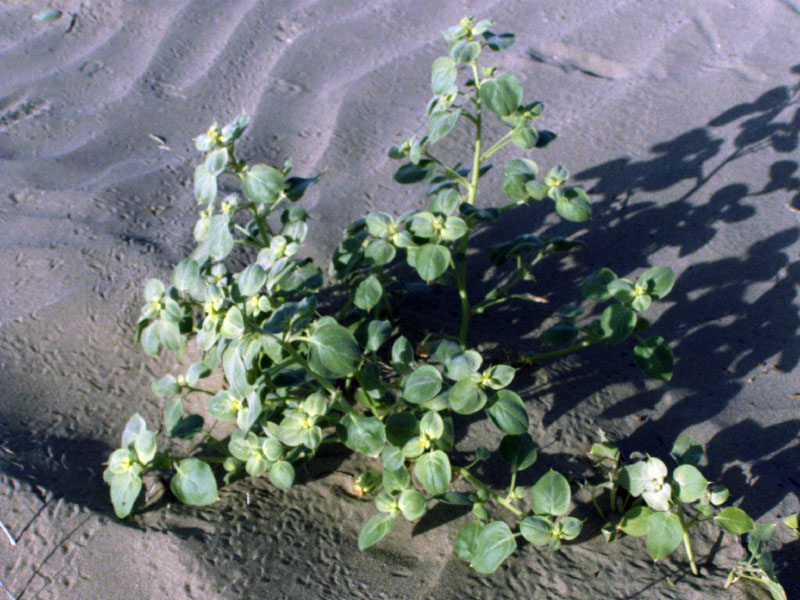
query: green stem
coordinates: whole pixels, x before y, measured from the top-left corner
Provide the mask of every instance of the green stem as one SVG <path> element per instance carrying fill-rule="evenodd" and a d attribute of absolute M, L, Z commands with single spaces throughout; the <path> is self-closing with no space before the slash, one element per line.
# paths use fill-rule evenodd
<path fill-rule="evenodd" d="M 522 517 L 524 513 L 509 502 L 500 496 L 493 490 L 474 476 L 464 467 L 455 467 L 454 470 L 466 479 L 481 489 L 482 489 L 508 510 L 518 517 Z"/>
<path fill-rule="evenodd" d="M 469 189 L 471 185 L 470 181 L 465 178 L 457 172 L 451 168 L 447 166 L 434 156 L 432 155 L 426 150 L 424 154 L 426 158 L 428 158 L 438 165 L 446 174 L 462 184 L 465 188 Z"/>
<path fill-rule="evenodd" d="M 511 140 L 511 133 L 510 131 L 501 138 L 496 142 L 486 151 L 481 158 L 482 161 L 486 160 L 490 157 L 495 153 L 509 144 Z"/>
<path fill-rule="evenodd" d="M 526 363 L 536 362 L 564 355 L 590 346 L 599 341 L 599 339 L 587 339 L 568 347 L 553 351 L 534 355 L 526 356 L 517 362 Z"/>
<path fill-rule="evenodd" d="M 478 182 L 481 162 L 482 124 L 482 105 L 479 92 L 480 80 L 476 62 L 472 64 L 475 86 L 476 120 L 475 124 L 476 128 L 473 161 L 471 176 L 471 180 L 467 202 L 474 206 L 477 193 Z"/>
<path fill-rule="evenodd" d="M 262 247 L 269 247 L 270 243 L 267 233 L 269 232 L 269 227 L 265 221 L 263 216 L 258 211 L 256 206 L 254 202 L 251 202 L 250 205 L 251 210 L 254 216 L 254 219 L 258 227 L 259 233 L 262 239 L 264 246 Z"/>
<path fill-rule="evenodd" d="M 677 504 L 677 512 L 683 533 L 683 540 L 687 555 L 693 575 L 697 576 L 699 574 L 692 549 L 689 534 L 689 530 L 686 524 L 683 511 L 681 505 Z"/>

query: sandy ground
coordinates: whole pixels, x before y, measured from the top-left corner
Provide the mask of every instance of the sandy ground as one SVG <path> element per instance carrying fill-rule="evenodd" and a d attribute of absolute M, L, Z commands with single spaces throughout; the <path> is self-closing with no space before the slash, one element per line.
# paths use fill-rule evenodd
<path fill-rule="evenodd" d="M 328 456 L 290 492 L 276 493 L 262 482 L 238 483 L 214 507 L 200 510 L 165 503 L 123 524 L 113 517 L 101 477 L 102 464 L 130 414 L 139 409 L 152 421 L 159 406 L 148 385 L 172 364 L 146 359 L 132 338 L 144 279 L 164 275 L 189 247 L 195 210 L 191 196 L 192 136 L 244 109 L 255 118 L 241 147 L 252 158 L 278 163 L 291 156 L 300 175 L 326 171 L 324 181 L 302 201 L 313 214 L 310 254 L 325 261 L 345 224 L 369 210 L 399 211 L 420 205 L 420 190 L 395 185 L 385 148 L 424 129 L 430 62 L 446 50 L 439 32 L 471 12 L 517 34 L 518 43 L 497 61 L 520 76 L 531 100 L 546 102 L 545 124 L 561 134 L 558 144 L 534 157 L 543 166 L 563 161 L 592 194 L 596 217 L 586 226 L 557 224 L 535 209 L 500 225 L 502 232 L 554 231 L 586 240 L 589 246 L 541 278 L 537 290 L 555 300 L 574 298 L 577 281 L 601 264 L 627 276 L 651 264 L 669 264 L 679 275 L 674 292 L 657 307 L 657 332 L 672 341 L 677 373 L 668 385 L 642 380 L 625 348 L 600 349 L 526 373 L 517 386 L 528 405 L 542 453 L 532 477 L 553 465 L 577 479 L 585 469 L 580 459 L 601 426 L 624 447 L 663 456 L 680 433 L 692 434 L 708 447 L 707 477 L 730 486 L 734 503 L 766 521 L 799 509 L 800 491 L 800 314 L 800 174 L 797 161 L 800 130 L 800 1 L 476 0 L 118 1 L 54 2 L 66 15 L 49 25 L 30 20 L 48 3 L 5 0 L 0 4 L 0 408 L 0 518 L 19 542 L 14 548 L 0 535 L 0 579 L 15 597 L 29 599 L 214 599 L 713 598 L 726 596 L 719 585 L 743 549 L 730 537 L 705 536 L 698 542 L 703 578 L 688 576 L 681 552 L 653 567 L 640 539 L 607 546 L 594 531 L 555 555 L 524 546 L 489 578 L 473 574 L 449 549 L 464 515 L 440 510 L 432 519 L 404 527 L 367 553 L 358 553 L 355 537 L 373 507 L 345 493 L 359 464 L 347 456 Z M 531 347 L 543 312 L 510 312 L 478 325 L 475 342 L 501 339 L 501 347 Z M 800 549 L 784 531 L 776 542 L 776 562 L 790 597 L 800 598 Z M 492 443 L 486 422 L 463 423 L 460 451 Z M 759 590 L 739 587 L 725 597 L 764 598 Z"/>

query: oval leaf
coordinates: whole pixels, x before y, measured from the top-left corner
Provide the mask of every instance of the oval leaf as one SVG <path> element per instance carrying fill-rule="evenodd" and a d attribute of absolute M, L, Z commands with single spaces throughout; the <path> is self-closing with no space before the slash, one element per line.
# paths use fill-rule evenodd
<path fill-rule="evenodd" d="M 442 494 L 446 492 L 449 486 L 451 477 L 451 466 L 447 455 L 442 450 L 435 450 L 419 457 L 415 466 L 414 473 L 427 492 L 433 495 Z"/>
<path fill-rule="evenodd" d="M 198 506 L 210 505 L 217 500 L 217 484 L 213 473 L 208 464 L 197 458 L 187 458 L 176 464 L 177 473 L 171 478 L 170 487 L 174 495 L 183 503 Z"/>
<path fill-rule="evenodd" d="M 482 529 L 475 542 L 476 551 L 472 561 L 473 568 L 479 573 L 486 574 L 494 572 L 504 560 L 516 550 L 517 546 L 514 536 L 507 524 L 501 521 L 495 521 L 487 525 Z"/>
<path fill-rule="evenodd" d="M 363 551 L 376 543 L 392 531 L 394 524 L 394 516 L 387 513 L 380 513 L 370 518 L 362 528 L 358 540 L 359 550 Z"/>
<path fill-rule="evenodd" d="M 540 478 L 532 488 L 530 493 L 532 509 L 536 514 L 558 516 L 565 514 L 569 509 L 571 494 L 568 482 L 564 476 L 553 470 L 551 470 Z"/>
<path fill-rule="evenodd" d="M 356 340 L 349 331 L 337 323 L 333 322 L 327 322 L 312 333 L 309 351 L 309 365 L 314 372 L 325 377 L 336 378 L 341 378 L 345 377 L 354 371 L 358 365 L 361 354 Z"/>
<path fill-rule="evenodd" d="M 503 389 L 498 391 L 493 403 L 485 410 L 495 425 L 503 432 L 510 435 L 521 435 L 527 432 L 529 422 L 527 410 L 524 403 L 518 395 L 512 391 Z"/>

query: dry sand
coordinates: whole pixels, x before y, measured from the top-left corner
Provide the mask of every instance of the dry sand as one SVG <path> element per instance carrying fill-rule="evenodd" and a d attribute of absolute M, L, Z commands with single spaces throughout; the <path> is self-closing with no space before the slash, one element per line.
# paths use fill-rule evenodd
<path fill-rule="evenodd" d="M 719 585 L 743 549 L 729 536 L 704 538 L 697 544 L 704 577 L 688 576 L 682 551 L 653 567 L 639 539 L 607 546 L 595 531 L 554 555 L 525 546 L 489 578 L 473 574 L 449 549 L 463 514 L 437 511 L 436 518 L 402 528 L 366 554 L 356 551 L 357 532 L 374 508 L 344 492 L 359 465 L 350 457 L 329 456 L 293 490 L 278 494 L 262 482 L 236 484 L 215 507 L 200 510 L 162 503 L 123 524 L 113 518 L 100 472 L 129 414 L 140 409 L 152 423 L 159 409 L 148 385 L 172 364 L 146 359 L 132 338 L 144 278 L 165 275 L 189 247 L 195 209 L 191 196 L 192 136 L 244 109 L 255 117 L 241 146 L 250 157 L 278 163 L 291 156 L 300 175 L 326 171 L 325 179 L 302 202 L 313 214 L 310 255 L 326 260 L 344 225 L 369 209 L 397 212 L 420 203 L 420 190 L 395 185 L 385 148 L 424 129 L 430 63 L 446 48 L 438 32 L 468 13 L 495 19 L 498 30 L 515 30 L 519 42 L 497 61 L 520 76 L 530 98 L 546 102 L 545 124 L 561 134 L 558 144 L 535 157 L 544 166 L 563 161 L 593 195 L 596 217 L 586 226 L 558 224 L 533 209 L 500 226 L 506 232 L 551 230 L 582 238 L 590 246 L 542 277 L 536 290 L 556 300 L 574 298 L 576 282 L 602 263 L 627 276 L 650 264 L 670 264 L 679 275 L 674 292 L 656 308 L 658 333 L 671 340 L 678 364 L 669 385 L 642 380 L 625 348 L 604 348 L 524 374 L 519 383 L 543 451 L 533 476 L 554 465 L 575 478 L 584 472 L 580 457 L 602 426 L 624 447 L 664 456 L 678 434 L 689 433 L 707 445 L 707 476 L 730 486 L 734 502 L 764 520 L 800 509 L 800 359 L 798 283 L 800 279 L 800 173 L 798 167 L 800 52 L 800 0 L 608 0 L 514 1 L 330 0 L 264 1 L 62 0 L 63 18 L 47 25 L 30 19 L 48 3 L 5 0 L 0 7 L 0 419 L 0 518 L 19 542 L 14 548 L 0 535 L 0 579 L 18 599 L 241 599 L 764 598 L 764 592 L 742 587 L 725 595 Z M 503 347 L 530 347 L 544 309 L 511 312 L 477 327 L 476 344 L 500 333 Z M 782 531 L 776 560 L 790 597 L 800 598 L 800 548 Z M 493 443 L 486 422 L 464 423 L 460 451 Z"/>

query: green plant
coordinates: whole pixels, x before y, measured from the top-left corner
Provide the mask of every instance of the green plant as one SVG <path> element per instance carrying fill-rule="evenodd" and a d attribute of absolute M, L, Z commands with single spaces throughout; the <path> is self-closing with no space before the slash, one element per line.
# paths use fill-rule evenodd
<path fill-rule="evenodd" d="M 646 538 L 646 548 L 653 560 L 657 561 L 671 554 L 683 543 L 692 573 L 697 576 L 698 571 L 690 539 L 691 529 L 704 522 L 712 522 L 728 533 L 738 536 L 748 534 L 749 559 L 738 564 L 730 573 L 725 588 L 740 579 L 750 579 L 764 583 L 776 599 L 787 598 L 773 571 L 771 555 L 763 549 L 774 529 L 774 524 L 761 524 L 756 526 L 751 517 L 738 507 L 721 507 L 728 500 L 729 492 L 724 486 L 710 484 L 697 468 L 704 455 L 702 445 L 691 437 L 683 435 L 676 440 L 670 453 L 678 466 L 670 473 L 664 462 L 654 457 L 647 457 L 627 464 L 623 463 L 619 449 L 601 435 L 601 441 L 593 445 L 590 454 L 603 473 L 602 482 L 595 486 L 595 490 L 609 489 L 609 506 L 612 512 L 621 515 L 617 521 L 608 523 L 601 529 L 607 541 L 612 542 L 622 534 Z M 594 493 L 591 499 L 601 516 L 605 516 Z"/>
<path fill-rule="evenodd" d="M 173 269 L 170 286 L 152 278 L 146 283 L 137 336 L 147 354 L 157 357 L 163 346 L 181 359 L 189 348 L 200 357 L 179 375 L 168 375 L 153 383 L 153 392 L 165 398 L 161 428 L 152 432 L 138 413 L 130 419 L 104 473 L 118 517 L 129 515 L 140 493 L 145 469 L 171 475 L 170 489 L 180 501 L 197 506 L 215 502 L 218 490 L 215 462 L 223 467 L 225 484 L 245 476 L 267 476 L 277 489 L 294 483 L 296 469 L 306 464 L 323 444 L 339 443 L 380 463 L 381 468 L 360 475 L 353 491 L 373 495 L 378 513 L 363 526 L 357 543 L 364 550 L 390 533 L 397 518 L 419 519 L 433 501 L 469 506 L 476 521 L 460 528 L 455 541 L 456 554 L 482 573 L 492 573 L 517 547 L 517 536 L 555 550 L 580 534 L 581 521 L 570 516 L 571 489 L 566 477 L 550 469 L 528 490 L 517 485 L 517 474 L 533 465 L 537 454 L 524 401 L 510 388 L 517 370 L 510 364 L 485 365 L 485 356 L 468 346 L 471 319 L 502 303 L 536 299 L 521 287 L 545 258 L 581 245 L 578 241 L 527 233 L 487 249 L 489 260 L 503 272 L 495 286 L 480 298 L 470 298 L 467 267 L 471 235 L 510 210 L 524 210 L 547 197 L 564 220 L 579 222 L 591 217 L 591 204 L 583 189 L 566 186 L 568 171 L 558 164 L 540 178 L 538 165 L 528 158 L 513 158 L 505 164 L 503 189 L 506 199 L 500 206 L 478 206 L 480 179 L 491 167 L 486 161 L 509 144 L 528 151 L 549 145 L 557 135 L 532 126 L 544 109 L 540 101 L 524 104 L 522 86 L 513 74 L 477 65 L 481 53 L 509 48 L 515 36 L 490 32 L 490 22 L 468 18 L 444 33 L 451 49 L 433 63 L 431 78 L 434 97 L 428 105 L 429 132 L 390 149 L 390 157 L 407 160 L 394 175 L 396 182 L 429 184 L 427 210 L 414 210 L 399 216 L 373 212 L 349 226 L 333 255 L 329 272 L 348 292 L 345 299 L 320 305 L 316 295 L 323 283 L 322 269 L 297 253 L 308 232 L 308 214 L 296 203 L 316 178 L 289 177 L 291 162 L 279 169 L 265 164 L 248 165 L 234 150 L 249 121 L 245 114 L 220 129 L 216 124 L 194 141 L 205 157 L 194 173 L 194 196 L 203 209 L 193 231 L 197 247 Z M 557 310 L 558 322 L 541 333 L 540 343 L 557 349 L 517 357 L 518 365 L 568 353 L 599 342 L 615 344 L 634 337 L 634 359 L 646 374 L 669 380 L 674 362 L 669 347 L 661 337 L 638 337 L 650 324 L 641 314 L 670 291 L 675 277 L 667 267 L 653 267 L 631 282 L 604 268 L 587 277 L 580 288 L 589 305 L 611 302 L 598 316 L 570 304 Z M 451 287 L 461 312 L 458 334 L 451 338 L 439 331 L 412 342 L 399 319 L 408 278 L 401 255 L 425 284 Z M 502 435 L 497 453 L 509 465 L 509 485 L 498 491 L 477 477 L 477 466 L 491 455 L 482 447 L 466 465 L 453 459 L 455 419 L 482 411 Z M 449 165 L 435 156 L 432 147 L 461 123 L 473 129 L 470 166 Z M 207 416 L 231 424 L 231 434 L 214 437 L 201 414 L 185 414 L 184 399 L 187 394 L 207 395 Z M 492 113 L 508 126 L 507 133 L 488 146 L 483 122 Z M 209 389 L 199 382 L 220 369 L 225 377 L 220 389 Z M 157 449 L 158 435 L 176 439 L 183 452 Z M 242 191 L 218 200 L 218 180 L 222 178 Z"/>

